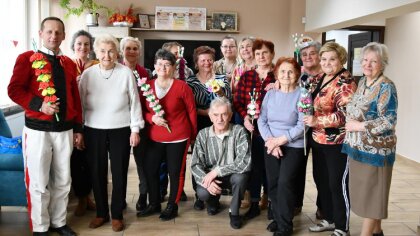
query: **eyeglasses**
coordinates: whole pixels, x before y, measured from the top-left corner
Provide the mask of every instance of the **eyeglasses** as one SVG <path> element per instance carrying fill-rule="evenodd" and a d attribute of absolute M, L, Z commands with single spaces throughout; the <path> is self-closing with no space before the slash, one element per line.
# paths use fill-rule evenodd
<path fill-rule="evenodd" d="M 163 64 L 159 63 L 155 65 L 158 67 L 163 68 L 168 68 L 172 66 L 172 64 L 167 63 Z"/>
<path fill-rule="evenodd" d="M 229 46 L 223 45 L 225 46 L 221 46 L 221 48 L 226 49 L 232 49 L 237 47 L 235 46 Z"/>
<path fill-rule="evenodd" d="M 308 57 L 308 56 L 312 57 L 316 55 L 318 53 L 314 52 L 310 52 L 309 54 L 305 53 L 302 53 L 301 56 L 304 57 Z"/>

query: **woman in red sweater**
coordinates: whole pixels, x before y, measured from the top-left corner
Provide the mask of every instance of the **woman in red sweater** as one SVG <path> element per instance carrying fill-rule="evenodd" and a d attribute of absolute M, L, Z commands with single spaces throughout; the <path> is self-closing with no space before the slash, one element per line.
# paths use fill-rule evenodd
<path fill-rule="evenodd" d="M 178 213 L 178 203 L 180 199 L 184 183 L 187 149 L 190 142 L 194 140 L 197 132 L 196 108 L 192 91 L 184 81 L 178 80 L 173 78 L 173 74 L 176 60 L 174 55 L 168 51 L 161 49 L 155 54 L 155 69 L 157 73 L 157 78 L 147 82 L 165 113 L 163 117 L 156 114 L 153 109 L 143 95 L 141 98 L 144 115 L 145 120 L 148 124 L 146 132 L 151 141 L 145 151 L 144 168 L 147 185 L 149 189 L 149 204 L 146 209 L 139 212 L 137 216 L 146 216 L 162 212 L 159 218 L 164 221 L 170 220 L 176 217 Z M 161 212 L 160 202 L 159 185 L 159 167 L 164 158 L 166 161 L 170 179 L 170 192 L 167 206 L 165 210 Z"/>

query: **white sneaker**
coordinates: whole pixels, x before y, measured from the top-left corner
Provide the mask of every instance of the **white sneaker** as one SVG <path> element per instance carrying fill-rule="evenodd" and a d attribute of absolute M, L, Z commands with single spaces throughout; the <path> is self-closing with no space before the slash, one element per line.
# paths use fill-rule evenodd
<path fill-rule="evenodd" d="M 321 222 L 316 225 L 309 227 L 309 231 L 314 232 L 332 231 L 335 229 L 335 225 L 334 223 L 330 223 L 326 220 L 321 220 Z"/>
<path fill-rule="evenodd" d="M 350 235 L 349 232 L 347 232 L 337 229 L 333 230 L 335 231 L 329 236 L 346 236 Z"/>

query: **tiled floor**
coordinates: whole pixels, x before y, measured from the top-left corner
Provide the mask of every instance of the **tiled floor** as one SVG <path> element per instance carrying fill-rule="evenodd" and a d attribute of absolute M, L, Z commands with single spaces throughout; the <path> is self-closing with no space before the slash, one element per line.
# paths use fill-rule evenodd
<path fill-rule="evenodd" d="M 193 192 L 190 179 L 186 180 L 186 192 L 189 198 L 187 202 L 180 203 L 179 216 L 174 220 L 167 222 L 161 222 L 156 215 L 144 218 L 137 218 L 135 212 L 135 203 L 138 197 L 137 183 L 138 184 L 135 163 L 132 159 L 129 170 L 127 198 L 128 206 L 124 216 L 127 228 L 122 232 L 116 233 L 112 231 L 110 223 L 93 230 L 88 228 L 89 221 L 95 216 L 94 212 L 89 212 L 85 217 L 75 217 L 72 213 L 77 203 L 75 199 L 71 200 L 69 205 L 68 224 L 80 235 L 99 235 L 103 236 L 110 235 L 156 235 L 171 236 L 175 235 L 190 236 L 249 235 L 273 235 L 265 229 L 268 222 L 266 218 L 266 210 L 262 211 L 262 215 L 246 223 L 242 229 L 234 230 L 229 226 L 228 211 L 229 197 L 223 196 L 221 200 L 224 210 L 215 216 L 208 216 L 206 211 L 198 212 L 193 209 Z M 385 235 L 417 235 L 420 216 L 420 164 L 403 158 L 397 158 L 394 169 L 389 206 L 389 218 L 382 223 Z M 307 181 L 303 211 L 299 216 L 295 217 L 294 223 L 295 227 L 294 235 L 327 235 L 331 233 L 310 233 L 307 228 L 315 222 L 315 204 L 316 192 L 311 173 L 312 167 L 309 159 L 307 173 Z M 28 227 L 28 218 L 25 208 L 11 207 L 2 207 L 0 214 L 0 236 L 17 235 L 21 236 L 30 235 Z M 351 235 L 360 235 L 361 218 L 351 213 L 350 229 Z"/>

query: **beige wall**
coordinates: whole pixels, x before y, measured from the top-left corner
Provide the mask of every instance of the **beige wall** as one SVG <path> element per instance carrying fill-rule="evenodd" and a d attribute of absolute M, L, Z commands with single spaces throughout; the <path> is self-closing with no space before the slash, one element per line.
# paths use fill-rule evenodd
<path fill-rule="evenodd" d="M 397 150 L 398 154 L 413 160 L 420 162 L 419 142 L 420 126 L 419 120 L 420 114 L 420 76 L 416 69 L 419 67 L 420 43 L 420 11 L 389 19 L 386 21 L 385 44 L 389 47 L 390 61 L 389 65 L 385 72 L 395 83 L 397 88 L 399 105 L 398 111 L 397 137 L 398 135 Z"/>
<path fill-rule="evenodd" d="M 275 42 L 276 58 L 279 56 L 292 55 L 293 51 L 293 45 L 291 37 L 291 33 L 304 33 L 304 25 L 301 20 L 305 13 L 305 0 L 266 0 L 259 2 L 252 0 L 226 0 L 222 1 L 218 0 L 211 1 L 193 0 L 178 1 L 172 0 L 158 0 L 154 1 L 140 1 L 138 5 L 134 3 L 135 11 L 147 14 L 154 14 L 155 6 L 182 6 L 203 7 L 207 9 L 207 16 L 213 12 L 233 11 L 238 13 L 240 34 L 233 34 L 238 40 L 245 36 L 251 36 L 260 37 Z M 218 33 L 196 33 L 154 32 L 135 31 L 133 35 L 142 39 L 162 39 L 209 40 L 219 40 L 225 35 Z M 67 28 L 67 39 L 63 44 L 63 49 L 66 54 L 71 55 L 69 48 L 69 42 L 72 34 L 76 31 L 82 28 L 86 28 L 84 21 L 84 16 L 79 17 L 72 16 L 64 20 Z M 124 12 L 133 1 L 131 0 L 98 0 L 98 2 L 103 4 L 112 8 L 118 7 Z M 51 8 L 52 14 L 61 17 L 64 15 L 64 11 L 58 6 L 56 1 L 53 1 Z M 100 25 L 106 25 L 107 20 L 105 16 L 101 16 L 99 21 Z M 310 35 L 316 38 L 320 38 L 320 34 L 316 33 Z"/>
<path fill-rule="evenodd" d="M 306 19 L 307 17 L 306 31 L 320 32 L 342 28 L 350 26 L 363 24 L 369 22 L 393 17 L 420 10 L 420 0 L 339 0 L 306 0 Z"/>

